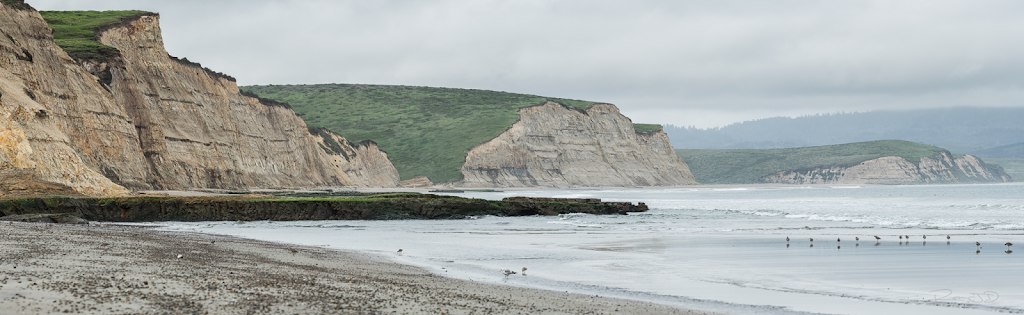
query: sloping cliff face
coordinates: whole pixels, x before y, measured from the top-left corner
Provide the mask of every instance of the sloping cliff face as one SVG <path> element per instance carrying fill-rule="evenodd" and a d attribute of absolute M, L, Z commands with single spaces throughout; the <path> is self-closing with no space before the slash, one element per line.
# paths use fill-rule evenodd
<path fill-rule="evenodd" d="M 986 164 L 972 155 L 964 155 L 954 159 L 947 151 L 934 158 L 922 157 L 919 164 L 915 164 L 903 158 L 891 156 L 866 161 L 854 166 L 844 167 L 817 168 L 812 170 L 792 171 L 784 171 L 764 177 L 761 181 L 767 183 L 802 184 L 922 184 L 955 183 L 1010 182 L 1011 178 L 999 167 Z"/>
<path fill-rule="evenodd" d="M 552 102 L 519 109 L 520 119 L 507 130 L 493 139 L 471 149 L 461 170 L 465 178 L 459 185 L 469 187 L 534 187 L 660 186 L 697 184 L 684 161 L 674 154 L 666 134 L 660 131 L 642 134 L 635 132 L 631 121 L 610 104 L 596 104 L 583 111 Z"/>
<path fill-rule="evenodd" d="M 120 49 L 120 55 L 101 60 L 74 60 L 53 42 L 52 31 L 38 13 L 29 7 L 15 8 L 5 2 L 0 5 L 0 87 L 0 169 L 34 172 L 38 180 L 69 186 L 80 193 L 96 196 L 128 194 L 128 189 L 170 189 L 213 188 L 234 189 L 369 185 L 392 186 L 384 175 L 371 174 L 391 164 L 375 145 L 346 148 L 363 156 L 343 167 L 321 149 L 303 121 L 285 104 L 267 102 L 240 94 L 232 78 L 171 57 L 164 51 L 157 15 L 143 16 L 107 27 L 98 34 L 100 42 Z M 366 177 L 353 180 L 348 173 Z"/>
<path fill-rule="evenodd" d="M 399 185 L 400 179 L 398 171 L 390 161 L 386 153 L 380 150 L 375 142 L 367 140 L 357 144 L 353 144 L 340 135 L 324 128 L 314 128 L 310 132 L 315 138 L 319 147 L 325 151 L 331 158 L 336 167 L 341 168 L 357 186 L 378 187 L 395 187 Z"/>
<path fill-rule="evenodd" d="M 121 195 L 129 192 L 99 173 L 114 168 L 125 167 L 124 173 L 134 178 L 144 177 L 144 170 L 130 166 L 144 162 L 137 150 L 138 145 L 134 127 L 109 94 L 96 82 L 96 78 L 82 69 L 59 47 L 54 44 L 50 29 L 37 12 L 30 8 L 20 9 L 0 3 L 0 81 L 0 171 L 28 172 L 32 178 L 68 186 L 81 193 L 96 196 Z"/>
<path fill-rule="evenodd" d="M 171 58 L 163 47 L 158 15 L 146 15 L 107 28 L 97 34 L 100 43 L 120 49 L 121 60 L 108 67 L 112 77 L 111 87 L 115 100 L 122 105 L 134 124 L 145 161 L 151 172 L 147 181 L 153 188 L 178 189 L 195 187 L 222 188 L 338 186 L 355 184 L 341 168 L 334 166 L 329 156 L 319 149 L 303 121 L 288 107 L 281 104 L 264 104 L 255 98 L 241 95 L 235 83 L 229 77 L 205 71 L 199 65 Z"/>

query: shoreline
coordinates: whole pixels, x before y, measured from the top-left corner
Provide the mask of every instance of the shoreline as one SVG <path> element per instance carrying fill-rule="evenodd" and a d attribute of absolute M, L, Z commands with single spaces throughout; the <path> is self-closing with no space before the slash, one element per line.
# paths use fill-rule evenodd
<path fill-rule="evenodd" d="M 748 188 L 789 188 L 812 187 L 820 188 L 835 187 L 863 187 L 886 186 L 898 187 L 905 186 L 963 185 L 991 185 L 1024 184 L 1024 182 L 1008 182 L 1006 183 L 974 183 L 952 184 L 918 184 L 896 185 L 868 184 L 777 184 L 773 183 L 759 184 L 706 184 L 675 186 L 618 187 L 577 187 L 569 188 L 547 187 L 508 187 L 504 188 L 484 187 L 451 187 L 445 186 L 423 187 L 318 187 L 312 188 L 272 189 L 229 190 L 213 189 L 191 190 L 151 190 L 137 191 L 136 193 L 151 195 L 186 196 L 205 196 L 249 194 L 269 194 L 287 192 L 321 192 L 329 190 L 334 191 L 349 191 L 361 193 L 415 193 L 430 194 L 434 193 L 451 194 L 447 192 L 430 192 L 437 189 L 461 190 L 465 193 L 479 192 L 473 190 L 493 190 L 492 192 L 538 191 L 553 190 L 571 190 L 575 191 L 604 190 L 651 190 L 674 189 L 725 189 Z"/>
<path fill-rule="evenodd" d="M 3 222 L 0 230 L 0 313 L 48 313 L 52 312 L 109 313 L 300 313 L 317 314 L 337 312 L 346 313 L 427 314 L 512 313 L 545 314 L 585 313 L 612 314 L 670 314 L 715 313 L 647 302 L 475 282 L 444 277 L 418 267 L 393 262 L 377 255 L 208 234 L 159 231 L 149 227 L 108 224 L 72 225 Z"/>

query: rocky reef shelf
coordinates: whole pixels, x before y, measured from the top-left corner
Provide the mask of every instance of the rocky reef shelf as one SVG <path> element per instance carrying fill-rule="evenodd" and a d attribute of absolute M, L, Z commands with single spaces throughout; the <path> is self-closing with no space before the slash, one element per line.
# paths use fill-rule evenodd
<path fill-rule="evenodd" d="M 399 219 L 461 219 L 472 216 L 487 215 L 508 216 L 551 215 L 575 213 L 622 215 L 632 212 L 642 212 L 648 209 L 644 203 L 635 204 L 628 202 L 602 202 L 598 199 L 568 199 L 513 197 L 498 201 L 426 194 L 403 193 L 348 197 L 316 197 L 294 198 L 260 195 L 183 197 L 161 196 L 140 196 L 109 198 L 63 197 L 21 198 L 0 200 L 0 217 L 6 217 L 10 220 L 22 221 L 23 215 L 34 214 L 67 214 L 88 220 L 122 222 L 159 221 L 237 221 L 270 220 L 286 221 L 293 220 L 376 220 Z"/>

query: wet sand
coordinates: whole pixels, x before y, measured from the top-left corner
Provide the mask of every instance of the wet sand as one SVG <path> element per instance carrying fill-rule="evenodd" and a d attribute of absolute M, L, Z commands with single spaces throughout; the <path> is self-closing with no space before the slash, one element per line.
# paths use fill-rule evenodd
<path fill-rule="evenodd" d="M 416 267 L 389 262 L 385 258 L 368 254 L 290 245 L 213 235 L 156 231 L 147 227 L 108 225 L 68 225 L 0 222 L 0 314 L 88 313 L 93 314 L 141 313 L 152 314 L 333 314 L 718 314 L 651 303 L 500 285 L 485 284 L 442 277 Z"/>

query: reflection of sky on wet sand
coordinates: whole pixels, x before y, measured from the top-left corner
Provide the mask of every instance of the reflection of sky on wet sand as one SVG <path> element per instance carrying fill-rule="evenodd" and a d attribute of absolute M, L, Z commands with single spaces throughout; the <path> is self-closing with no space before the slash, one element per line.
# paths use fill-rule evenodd
<path fill-rule="evenodd" d="M 1024 311 L 1024 275 L 1013 270 L 1022 270 L 1024 259 L 1020 253 L 1005 254 L 1007 241 L 1023 244 L 1024 204 L 1024 185 L 979 185 L 975 186 L 879 186 L 854 189 L 807 189 L 691 190 L 547 191 L 503 193 L 473 193 L 474 197 L 500 198 L 510 194 L 644 201 L 654 209 L 647 213 L 624 216 L 565 215 L 556 217 L 483 217 L 472 220 L 436 221 L 349 221 L 173 223 L 170 228 L 237 235 L 245 237 L 372 252 L 426 267 L 435 272 L 459 278 L 658 301 L 702 309 L 741 313 L 786 313 L 783 309 L 748 305 L 767 305 L 808 312 L 855 314 L 967 314 L 1003 310 Z M 495 269 L 529 267 L 529 276 L 504 279 Z M 901 240 L 898 235 L 909 235 L 911 240 Z M 401 256 L 393 252 L 403 247 Z"/>

